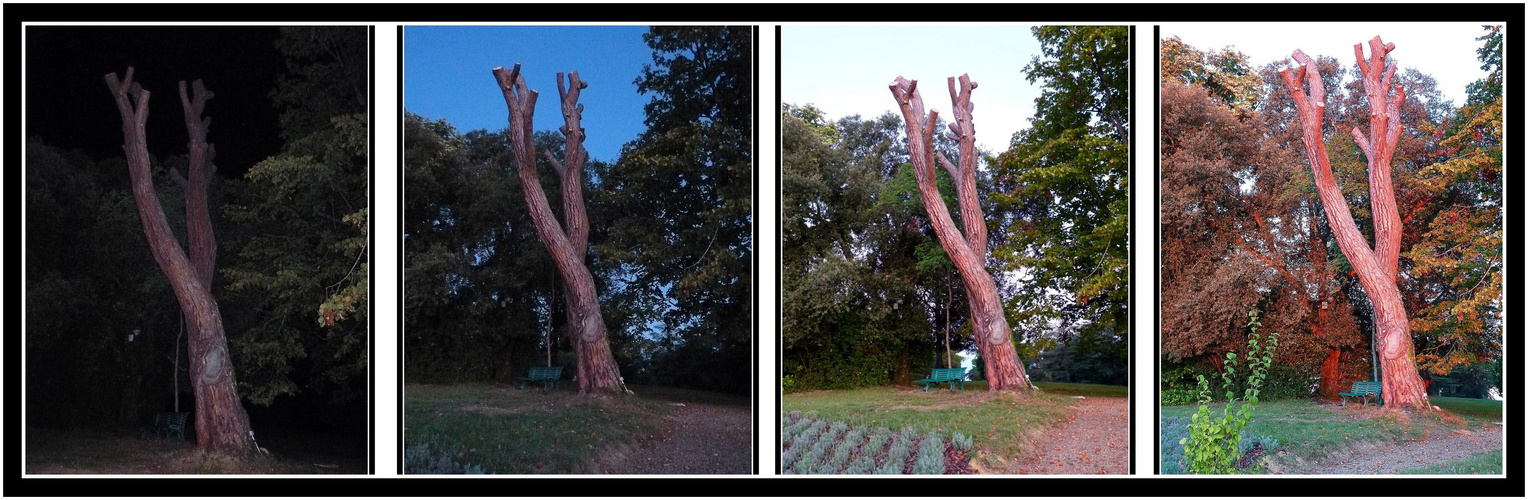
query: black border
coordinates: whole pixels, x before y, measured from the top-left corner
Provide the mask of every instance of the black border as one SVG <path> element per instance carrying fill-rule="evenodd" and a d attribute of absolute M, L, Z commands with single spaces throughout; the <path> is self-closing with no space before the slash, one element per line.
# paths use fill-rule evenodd
<path fill-rule="evenodd" d="M 4 4 L 5 82 L 20 82 L 21 21 L 125 22 L 146 20 L 272 22 L 534 22 L 538 21 L 617 22 L 696 22 L 768 25 L 778 22 L 968 22 L 973 21 L 1129 23 L 1248 21 L 1277 22 L 1403 20 L 1415 21 L 1475 21 L 1482 18 L 1507 19 L 1507 97 L 1513 105 L 1507 121 L 1509 151 L 1523 152 L 1522 84 L 1524 4 L 1518 3 L 1462 4 L 1175 4 L 930 5 L 716 4 L 585 4 L 574 10 L 557 4 L 490 5 L 464 4 L 305 5 L 300 9 L 284 9 L 271 4 L 223 4 L 212 10 L 185 4 L 9 4 Z M 962 478 L 848 479 L 854 488 L 823 488 L 839 478 L 723 478 L 663 479 L 597 478 L 586 484 L 577 479 L 501 477 L 517 482 L 510 487 L 466 488 L 448 478 L 410 476 L 405 478 L 36 478 L 21 480 L 20 445 L 4 449 L 4 493 L 38 496 L 87 496 L 108 492 L 122 496 L 405 496 L 513 496 L 761 496 L 765 495 L 1000 496 L 1238 496 L 1259 495 L 1304 496 L 1524 496 L 1521 398 L 1509 399 L 1508 469 L 1506 479 L 1451 479 L 1382 477 L 1373 479 L 1152 477 L 1150 473 L 1100 482 L 1076 478 L 1013 477 L 963 479 L 983 482 L 956 484 Z M 19 335 L 6 337 L 5 401 L 8 420 L 3 430 L 9 443 L 20 443 L 19 417 L 21 381 L 18 359 L 25 348 Z M 20 251 L 3 256 L 7 300 L 4 325 L 20 332 Z M 21 165 L 20 113 L 8 113 L 3 119 L 7 129 L 4 157 L 8 165 Z M 21 190 L 20 168 L 10 168 L 3 176 L 13 195 Z M 3 96 L 9 109 L 20 109 L 20 86 L 9 85 Z M 1522 364 L 1508 363 L 1507 386 L 1521 387 Z M 19 226 L 20 196 L 7 199 L 12 229 Z M 1511 297 L 1521 297 L 1521 286 L 1513 272 L 1508 287 Z M 1519 245 L 1511 246 L 1511 262 L 1523 262 Z M 1520 205 L 1509 195 L 1505 208 L 1513 211 Z M 1523 340 L 1516 322 L 1507 334 Z M 1520 154 L 1512 157 L 1514 166 L 1521 166 Z M 1523 354 L 1518 344 L 1509 354 Z M 782 325 L 775 317 L 776 335 Z"/>

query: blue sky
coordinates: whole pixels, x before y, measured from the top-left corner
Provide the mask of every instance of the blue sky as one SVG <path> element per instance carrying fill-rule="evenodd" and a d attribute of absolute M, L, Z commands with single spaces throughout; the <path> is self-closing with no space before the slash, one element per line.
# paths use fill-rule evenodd
<path fill-rule="evenodd" d="M 1477 38 L 1486 33 L 1479 23 L 1337 23 L 1168 23 L 1162 25 L 1161 37 L 1178 36 L 1187 44 L 1203 51 L 1217 50 L 1229 46 L 1246 54 L 1255 67 L 1289 58 L 1296 48 L 1313 57 L 1332 56 L 1349 68 L 1356 64 L 1353 45 L 1363 43 L 1366 57 L 1370 55 L 1367 42 L 1377 35 L 1386 43 L 1394 43 L 1396 47 L 1390 54 L 1401 68 L 1415 68 L 1437 79 L 1438 90 L 1457 107 L 1465 103 L 1467 84 L 1486 76 L 1475 51 L 1483 45 Z"/>
<path fill-rule="evenodd" d="M 461 132 L 483 129 L 497 131 L 506 128 L 508 112 L 491 70 L 497 66 L 509 68 L 518 62 L 530 88 L 539 94 L 534 120 L 535 130 L 555 130 L 562 125 L 555 74 L 575 71 L 590 85 L 581 93 L 579 102 L 585 106 L 583 123 L 588 135 L 585 146 L 594 160 L 615 161 L 623 144 L 635 139 L 645 129 L 643 107 L 651 97 L 638 94 L 635 83 L 644 64 L 651 64 L 651 49 L 641 40 L 647 26 L 406 26 L 404 32 L 404 109 L 429 119 L 445 119 Z"/>
<path fill-rule="evenodd" d="M 784 25 L 781 35 L 781 97 L 784 102 L 799 105 L 812 104 L 833 120 L 857 114 L 864 118 L 872 118 L 889 111 L 901 115 L 887 86 L 897 76 L 919 80 L 919 91 L 928 109 L 936 109 L 948 120 L 951 107 L 946 78 L 966 74 L 979 85 L 972 95 L 978 147 L 995 154 L 1006 150 L 1012 134 L 1028 126 L 1034 114 L 1034 101 L 1043 89 L 1024 80 L 1022 68 L 1041 51 L 1028 26 L 1008 24 L 915 25 L 811 25 Z"/>

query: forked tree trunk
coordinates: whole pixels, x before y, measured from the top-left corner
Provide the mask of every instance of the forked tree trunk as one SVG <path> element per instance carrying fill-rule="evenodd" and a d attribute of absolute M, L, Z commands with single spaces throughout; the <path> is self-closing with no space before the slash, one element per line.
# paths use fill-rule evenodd
<path fill-rule="evenodd" d="M 1427 408 L 1429 404 L 1425 389 L 1414 364 L 1414 351 L 1407 317 L 1397 283 L 1397 270 L 1402 228 L 1396 207 L 1390 171 L 1392 157 L 1401 133 L 1400 107 L 1406 97 L 1403 87 L 1396 84 L 1393 95 L 1390 90 L 1394 66 L 1386 64 L 1386 55 L 1395 48 L 1376 35 L 1369 43 L 1372 57 L 1365 61 L 1362 44 L 1354 45 L 1369 103 L 1370 117 L 1368 135 L 1355 126 L 1351 132 L 1368 161 L 1368 176 L 1375 240 L 1372 250 L 1354 222 L 1346 201 L 1333 176 L 1321 130 L 1325 104 L 1324 87 L 1314 61 L 1297 49 L 1292 56 L 1302 66 L 1293 74 L 1288 67 L 1278 71 L 1293 96 L 1301 116 L 1302 137 L 1312 169 L 1317 190 L 1338 246 L 1352 265 L 1373 306 L 1384 400 L 1386 404 Z M 1302 88 L 1302 80 L 1308 82 L 1309 92 Z"/>
<path fill-rule="evenodd" d="M 958 270 L 966 290 L 970 306 L 973 335 L 984 363 L 989 391 L 1033 389 L 1011 341 L 1011 334 L 994 281 L 985 268 L 987 230 L 976 194 L 975 175 L 976 162 L 974 130 L 971 112 L 970 93 L 978 85 L 963 74 L 959 79 L 959 90 L 954 76 L 947 80 L 956 122 L 950 124 L 951 138 L 958 141 L 960 149 L 959 167 L 934 151 L 932 141 L 938 111 L 932 111 L 926 116 L 916 80 L 910 81 L 898 76 L 889 87 L 905 118 L 910 153 L 921 196 L 940 243 Z M 937 186 L 934 169 L 935 156 L 955 181 L 964 230 L 956 228 Z"/>
<path fill-rule="evenodd" d="M 180 86 L 182 104 L 191 141 L 191 154 L 187 177 L 176 179 L 186 191 L 188 235 L 193 257 L 188 257 L 171 231 L 153 186 L 144 128 L 148 113 L 149 93 L 133 81 L 133 68 L 129 67 L 121 82 L 115 73 L 104 76 L 122 116 L 125 151 L 135 200 L 153 256 L 171 284 L 189 329 L 188 352 L 196 405 L 195 425 L 198 444 L 204 451 L 243 452 L 249 450 L 249 421 L 234 387 L 232 365 L 219 309 L 211 291 L 211 277 L 215 251 L 205 191 L 210 179 L 209 165 L 213 149 L 204 139 L 210 120 L 199 117 L 206 101 L 213 96 L 197 80 L 194 84 L 194 97 L 187 97 L 183 81 Z"/>
<path fill-rule="evenodd" d="M 601 316 L 593 278 L 586 264 L 589 230 L 582 192 L 582 176 L 586 153 L 583 147 L 585 133 L 581 125 L 582 104 L 576 103 L 581 90 L 587 87 L 575 71 L 567 76 L 567 87 L 562 73 L 557 73 L 557 83 L 565 125 L 559 129 L 565 138 L 564 160 L 558 161 L 549 151 L 542 154 L 559 176 L 563 206 L 564 221 L 560 225 L 554 216 L 538 179 L 532 123 L 537 93 L 528 88 L 517 64 L 512 69 L 494 68 L 494 73 L 509 109 L 510 140 L 533 223 L 554 261 L 559 274 L 566 286 L 568 331 L 575 349 L 578 388 L 581 393 L 614 393 L 623 390 L 622 380 L 607 341 L 606 327 Z"/>

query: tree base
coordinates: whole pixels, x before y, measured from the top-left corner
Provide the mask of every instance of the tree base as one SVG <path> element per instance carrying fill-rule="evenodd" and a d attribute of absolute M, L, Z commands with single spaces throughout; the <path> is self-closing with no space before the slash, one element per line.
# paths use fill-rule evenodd
<path fill-rule="evenodd" d="M 989 391 L 1028 391 L 1036 389 L 1027 376 L 1012 344 L 1007 342 L 996 344 L 984 344 L 978 343 L 980 354 L 983 358 L 985 371 L 984 375 L 987 379 Z"/>
<path fill-rule="evenodd" d="M 605 337 L 601 336 L 596 342 L 576 342 L 578 388 L 579 394 L 622 394 L 626 392 L 622 378 Z"/>

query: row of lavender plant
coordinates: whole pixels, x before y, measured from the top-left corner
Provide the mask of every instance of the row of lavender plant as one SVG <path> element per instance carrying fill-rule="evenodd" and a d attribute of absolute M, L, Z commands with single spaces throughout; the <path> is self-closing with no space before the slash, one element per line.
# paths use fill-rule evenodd
<path fill-rule="evenodd" d="M 854 428 L 843 422 L 832 422 L 792 413 L 782 416 L 782 422 L 788 422 L 781 428 L 782 464 L 784 474 L 845 474 L 858 475 L 881 474 L 902 474 L 910 468 L 912 474 L 943 474 L 945 470 L 945 440 L 936 432 L 921 433 L 909 427 L 897 433 L 883 427 L 872 430 Z M 956 432 L 949 443 L 957 450 L 970 450 L 974 439 Z"/>

